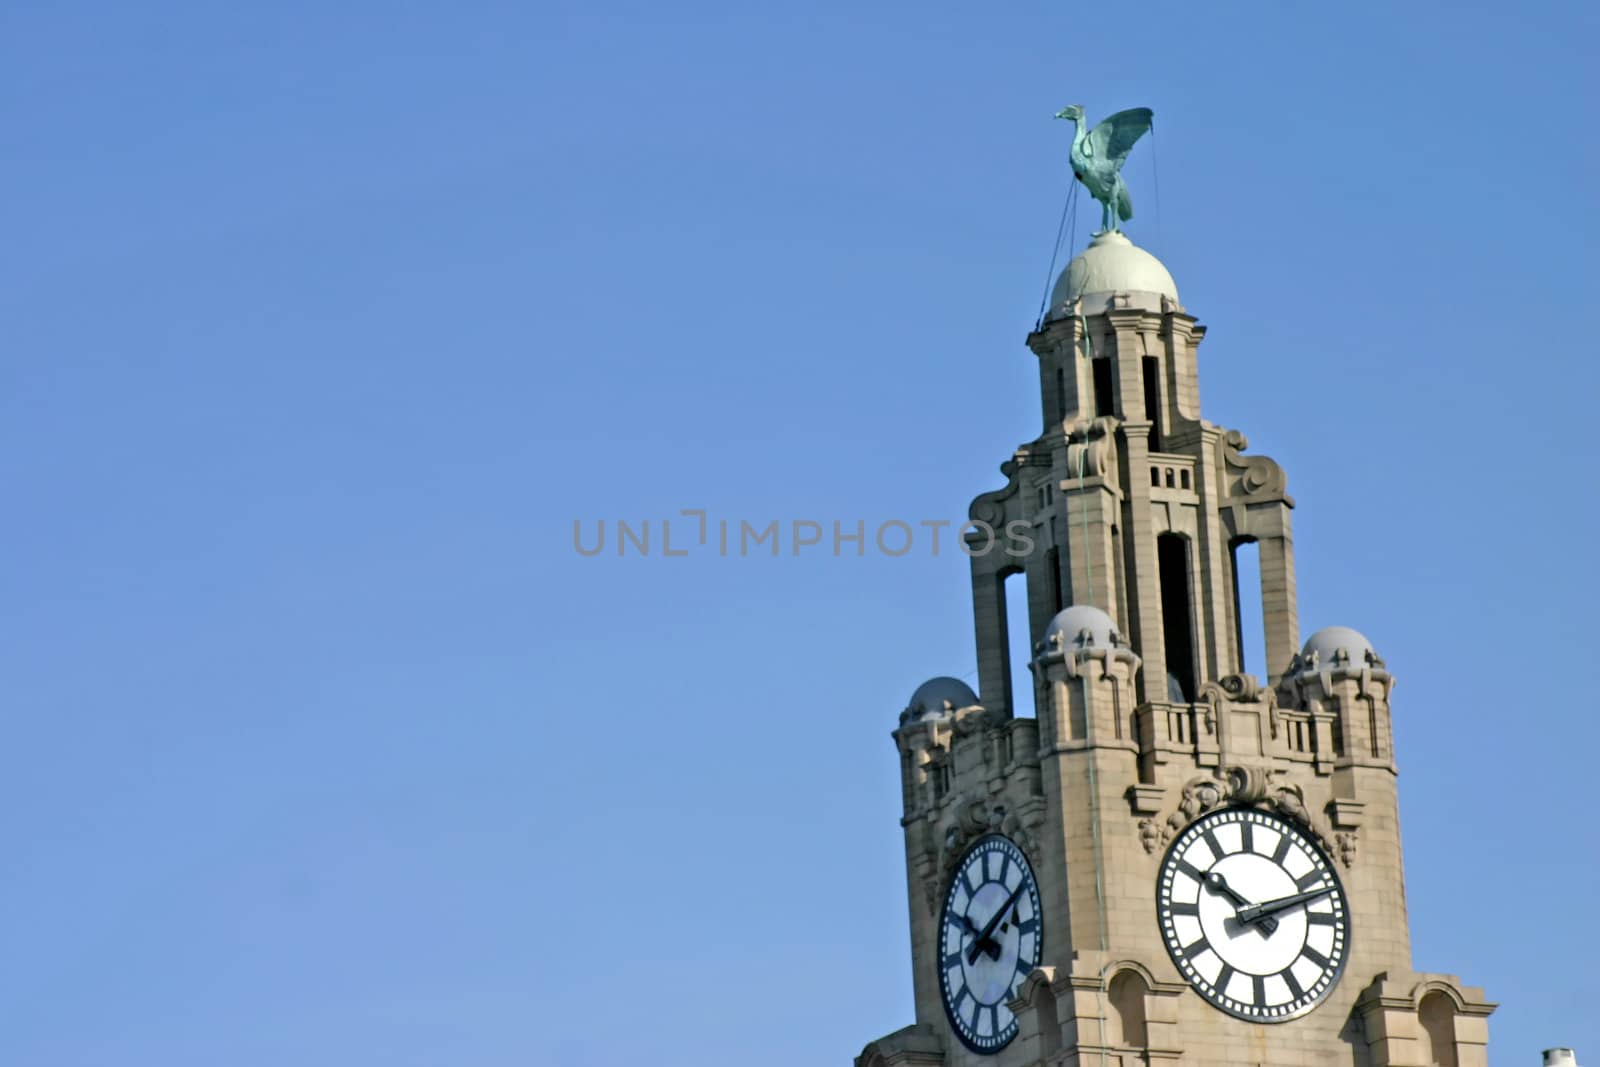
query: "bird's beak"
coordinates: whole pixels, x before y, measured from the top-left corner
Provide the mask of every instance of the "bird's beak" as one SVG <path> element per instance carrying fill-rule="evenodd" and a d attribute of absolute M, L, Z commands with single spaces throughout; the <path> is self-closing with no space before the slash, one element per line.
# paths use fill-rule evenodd
<path fill-rule="evenodd" d="M 1057 119 L 1066 119 L 1070 117 L 1069 110 L 1064 108 L 1056 113 L 1054 117 Z"/>

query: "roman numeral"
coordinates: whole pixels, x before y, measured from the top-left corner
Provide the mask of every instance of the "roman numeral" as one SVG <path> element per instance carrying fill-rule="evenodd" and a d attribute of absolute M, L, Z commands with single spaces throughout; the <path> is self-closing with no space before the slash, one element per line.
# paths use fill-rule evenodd
<path fill-rule="evenodd" d="M 1295 977 L 1288 968 L 1278 974 L 1283 979 L 1288 987 L 1294 999 L 1298 1000 L 1305 994 Z"/>
<path fill-rule="evenodd" d="M 1277 845 L 1271 857 L 1274 862 L 1281 865 L 1286 857 L 1291 846 L 1291 842 L 1287 832 L 1280 832 L 1280 837 Z"/>

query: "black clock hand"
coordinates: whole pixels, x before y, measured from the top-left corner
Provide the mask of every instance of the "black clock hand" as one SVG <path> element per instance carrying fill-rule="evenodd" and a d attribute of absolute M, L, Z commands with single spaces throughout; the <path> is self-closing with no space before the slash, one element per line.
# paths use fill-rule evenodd
<path fill-rule="evenodd" d="M 1248 920 L 1244 917 L 1247 911 L 1255 907 L 1251 902 L 1243 897 L 1230 887 L 1222 874 L 1213 870 L 1205 873 L 1203 879 L 1206 886 L 1232 900 L 1239 907 L 1235 917 L 1242 925 L 1255 920 L 1259 928 L 1269 935 L 1277 929 L 1277 921 L 1269 917 L 1258 917 Z"/>
<path fill-rule="evenodd" d="M 1319 888 L 1295 894 L 1254 905 L 1242 907 L 1238 913 L 1237 918 L 1241 923 L 1273 921 L 1269 917 L 1293 907 L 1313 900 L 1332 892 L 1333 888 L 1330 884 Z"/>
<path fill-rule="evenodd" d="M 979 930 L 965 914 L 961 914 L 959 917 L 962 924 L 974 939 L 972 947 L 985 951 L 994 959 L 998 959 L 1000 954 L 1000 946 L 992 940 L 985 939 Z"/>
<path fill-rule="evenodd" d="M 981 932 L 980 937 L 968 951 L 966 960 L 970 964 L 976 962 L 978 950 L 982 943 L 989 941 L 990 937 L 1005 915 L 1016 901 L 1027 884 L 1024 879 L 1011 893 L 990 919 Z"/>

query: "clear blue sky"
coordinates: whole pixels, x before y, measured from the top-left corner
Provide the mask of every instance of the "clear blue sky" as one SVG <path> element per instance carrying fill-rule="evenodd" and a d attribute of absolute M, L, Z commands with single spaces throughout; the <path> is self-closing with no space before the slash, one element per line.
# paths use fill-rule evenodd
<path fill-rule="evenodd" d="M 1528 1063 L 1552 1043 L 1600 1060 L 1595 926 L 1595 447 L 1593 42 L 1600 24 L 1577 4 L 1097 5 L 1092 4 L 11 4 L 0 18 L 0 478 L 6 513 L 0 580 L 0 1062 L 10 1067 L 202 1067 L 838 1063 L 911 1017 L 897 769 L 888 731 L 919 680 L 973 669 L 966 563 L 959 556 L 578 558 L 573 520 L 655 519 L 695 506 L 731 519 L 957 519 L 1037 422 L 1035 362 L 1022 343 L 1036 312 L 1066 177 L 1063 105 L 1155 108 L 1157 136 L 1130 161 L 1135 239 L 1163 258 L 1210 334 L 1201 352 L 1204 411 L 1286 465 L 1294 495 L 1302 632 L 1337 622 L 1368 632 L 1400 678 L 1394 704 L 1415 963 L 1487 989 L 1496 1063 Z"/>

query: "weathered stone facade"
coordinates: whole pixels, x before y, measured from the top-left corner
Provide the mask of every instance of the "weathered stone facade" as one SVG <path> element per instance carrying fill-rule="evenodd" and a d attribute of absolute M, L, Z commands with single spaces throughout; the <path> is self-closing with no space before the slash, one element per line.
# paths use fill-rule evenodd
<path fill-rule="evenodd" d="M 996 529 L 1018 520 L 1032 527 L 1035 549 L 1022 560 L 996 552 L 971 557 L 979 694 L 946 678 L 934 698 L 913 700 L 894 735 L 901 758 L 916 1023 L 866 1046 L 856 1067 L 1094 1065 L 1483 1065 L 1492 1003 L 1454 977 L 1411 970 L 1390 716 L 1391 674 L 1368 642 L 1351 629 L 1322 630 L 1302 647 L 1298 637 L 1290 498 L 1282 468 L 1248 452 L 1245 437 L 1200 418 L 1196 352 L 1205 331 L 1181 306 L 1164 268 L 1118 235 L 1101 236 L 1086 254 L 1098 259 L 1076 277 L 1136 278 L 1159 289 L 1080 293 L 1058 286 L 1050 315 L 1027 340 L 1039 361 L 1044 432 L 1001 466 L 1008 484 L 973 501 L 970 515 Z M 1166 951 L 1156 917 L 1156 876 L 1166 845 L 1196 817 L 1231 805 L 1258 808 L 1291 819 L 1332 860 L 1349 900 L 1349 957 L 1339 982 L 1315 1009 L 1288 1022 L 1251 1023 L 1214 1008 L 1193 991 Z M 1010 999 L 1017 1035 L 995 1055 L 978 1055 L 953 1038 L 940 995 L 939 902 L 967 842 L 992 831 L 1010 836 L 1029 857 L 1042 897 L 1043 958 Z M 1248 541 L 1258 545 L 1267 677 L 1244 673 L 1234 550 Z M 1022 574 L 1035 650 L 1031 679 L 1010 677 L 1005 597 L 1011 574 Z M 1034 686 L 1036 718 L 1013 717 L 1014 686 Z"/>

